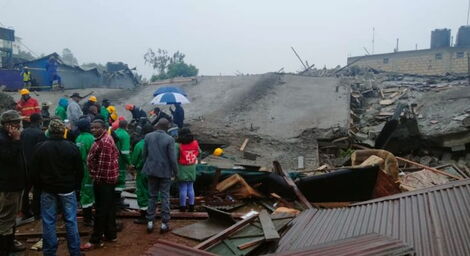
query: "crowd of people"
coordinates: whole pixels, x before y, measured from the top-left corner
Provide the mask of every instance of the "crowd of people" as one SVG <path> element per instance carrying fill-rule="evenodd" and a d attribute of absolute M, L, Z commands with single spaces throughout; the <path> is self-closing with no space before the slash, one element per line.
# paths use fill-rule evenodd
<path fill-rule="evenodd" d="M 105 242 L 117 242 L 117 233 L 123 226 L 116 221 L 116 212 L 123 208 L 127 207 L 121 195 L 129 177 L 135 177 L 137 201 L 141 215 L 133 222 L 137 224 L 146 224 L 147 233 L 153 233 L 156 212 L 157 200 L 161 201 L 161 219 L 160 232 L 164 233 L 170 231 L 170 187 L 174 179 L 179 189 L 180 211 L 194 211 L 195 197 L 193 184 L 196 178 L 196 165 L 200 151 L 198 143 L 189 129 L 184 127 L 184 109 L 177 103 L 171 111 L 171 116 L 156 107 L 152 112 L 153 120 L 147 117 L 147 113 L 139 107 L 129 104 L 124 107 L 132 114 L 132 119 L 128 121 L 123 117 L 118 116 L 116 109 L 107 98 L 99 104 L 96 96 L 90 96 L 84 104 L 79 105 L 83 97 L 74 92 L 70 98 L 61 98 L 58 102 L 54 114 L 49 113 L 50 102 L 39 107 L 38 101 L 31 96 L 28 89 L 22 89 L 20 93 L 21 97 L 16 106 L 16 110 L 7 110 L 0 115 L 0 161 L 2 165 L 0 173 L 0 256 L 7 255 L 14 251 L 24 250 L 24 246 L 14 238 L 16 218 L 20 211 L 22 219 L 36 218 L 42 220 L 43 235 L 42 239 L 44 255 L 56 255 L 58 244 L 56 232 L 56 221 L 60 214 L 65 224 L 69 255 L 83 255 L 82 251 L 102 247 Z M 78 208 L 82 209 L 84 225 L 93 227 L 92 235 L 86 243 L 80 244 L 77 217 Z"/>

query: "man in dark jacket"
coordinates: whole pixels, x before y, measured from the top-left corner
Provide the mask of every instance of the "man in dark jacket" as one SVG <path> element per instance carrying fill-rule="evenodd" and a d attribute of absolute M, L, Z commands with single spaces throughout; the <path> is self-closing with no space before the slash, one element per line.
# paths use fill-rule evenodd
<path fill-rule="evenodd" d="M 177 125 L 179 129 L 182 129 L 183 127 L 185 117 L 184 110 L 181 105 L 182 104 L 176 103 L 178 104 L 174 104 L 175 108 L 174 110 L 170 108 L 170 112 L 172 113 L 173 117 L 173 122 Z"/>
<path fill-rule="evenodd" d="M 155 126 L 161 118 L 167 119 L 171 124 L 172 118 L 172 117 L 167 114 L 160 109 L 161 108 L 156 107 L 155 109 L 154 107 L 153 114 L 155 115 L 155 119 L 151 122 L 152 126 Z"/>
<path fill-rule="evenodd" d="M 33 179 L 34 185 L 41 190 L 41 214 L 43 226 L 43 249 L 44 255 L 56 255 L 58 243 L 56 232 L 57 206 L 61 204 L 66 227 L 68 248 L 70 255 L 80 255 L 80 238 L 78 230 L 76 211 L 77 211 L 77 202 L 75 192 L 80 189 L 83 172 L 83 165 L 79 149 L 71 142 L 64 139 L 65 125 L 60 119 L 52 119 L 48 128 L 49 134 L 49 138 L 44 142 L 36 146 L 32 158 L 32 170 L 31 174 Z"/>
<path fill-rule="evenodd" d="M 39 143 L 46 140 L 46 137 L 44 133 L 41 128 L 42 124 L 42 119 L 41 114 L 35 113 L 30 116 L 31 123 L 29 127 L 23 130 L 21 134 L 21 141 L 23 145 L 24 154 L 26 162 L 27 169 L 31 171 L 31 163 L 33 151 L 34 147 Z M 33 189 L 33 200 L 31 206 L 29 199 L 29 193 L 32 187 L 31 181 L 28 181 L 25 190 L 23 194 L 21 211 L 23 215 L 23 219 L 27 219 L 34 216 L 38 219 L 40 215 L 39 207 L 40 201 L 40 191 L 36 188 Z"/>
<path fill-rule="evenodd" d="M 169 195 L 171 183 L 171 178 L 176 176 L 178 171 L 175 148 L 175 140 L 165 132 L 169 126 L 169 121 L 166 119 L 161 119 L 157 124 L 156 131 L 150 133 L 145 136 L 143 153 L 144 165 L 141 172 L 148 176 L 148 185 L 149 199 L 147 211 L 147 232 L 149 233 L 153 232 L 157 199 L 159 192 L 161 197 L 161 219 L 162 221 L 160 231 L 162 233 L 168 232 L 170 229 L 169 225 L 170 213 Z"/>
<path fill-rule="evenodd" d="M 15 246 L 14 234 L 15 230 L 15 223 L 16 215 L 19 210 L 22 192 L 25 187 L 26 177 L 26 169 L 21 141 L 21 118 L 18 112 L 11 110 L 2 113 L 0 120 L 1 125 L 0 132 L 0 161 L 1 165 L 0 178 L 0 256 L 9 255 L 9 253 L 23 248 L 19 248 L 19 246 Z"/>

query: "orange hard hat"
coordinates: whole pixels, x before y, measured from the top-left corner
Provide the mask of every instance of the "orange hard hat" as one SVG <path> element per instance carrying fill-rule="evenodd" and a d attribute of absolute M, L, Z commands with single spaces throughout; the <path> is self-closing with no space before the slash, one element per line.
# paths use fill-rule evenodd
<path fill-rule="evenodd" d="M 126 110 L 130 110 L 129 111 L 134 109 L 134 105 L 130 104 L 126 104 L 125 107 Z"/>

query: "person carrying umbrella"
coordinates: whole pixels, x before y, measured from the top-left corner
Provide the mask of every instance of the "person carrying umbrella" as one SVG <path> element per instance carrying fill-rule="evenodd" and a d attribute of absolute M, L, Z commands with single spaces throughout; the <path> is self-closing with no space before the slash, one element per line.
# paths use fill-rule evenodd
<path fill-rule="evenodd" d="M 180 103 L 174 103 L 175 109 L 170 108 L 170 112 L 172 113 L 173 118 L 173 122 L 177 125 L 179 129 L 181 129 L 183 128 L 184 120 L 184 110 L 181 105 Z"/>

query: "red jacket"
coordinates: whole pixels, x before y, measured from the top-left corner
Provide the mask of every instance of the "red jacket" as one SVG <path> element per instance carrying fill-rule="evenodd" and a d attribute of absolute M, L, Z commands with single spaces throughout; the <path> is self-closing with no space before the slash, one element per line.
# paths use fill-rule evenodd
<path fill-rule="evenodd" d="M 17 102 L 17 106 L 16 107 L 22 116 L 28 117 L 35 113 L 40 113 L 41 109 L 40 108 L 37 100 L 31 97 L 26 101 L 24 101 L 21 99 Z"/>
<path fill-rule="evenodd" d="M 193 140 L 191 143 L 187 144 L 183 144 L 181 143 L 179 147 L 180 149 L 179 160 L 179 164 L 184 165 L 191 165 L 196 164 L 198 155 L 199 155 L 199 146 L 197 141 Z"/>

